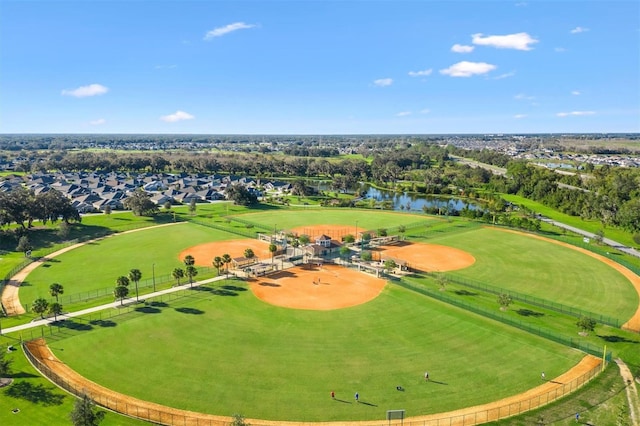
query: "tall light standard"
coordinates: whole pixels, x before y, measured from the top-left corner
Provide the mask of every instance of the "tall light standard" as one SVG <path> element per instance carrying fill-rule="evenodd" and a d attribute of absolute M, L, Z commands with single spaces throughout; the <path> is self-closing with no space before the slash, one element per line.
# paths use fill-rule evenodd
<path fill-rule="evenodd" d="M 153 263 L 152 266 L 152 275 L 153 289 L 154 293 L 156 291 L 155 274 L 155 263 Z"/>

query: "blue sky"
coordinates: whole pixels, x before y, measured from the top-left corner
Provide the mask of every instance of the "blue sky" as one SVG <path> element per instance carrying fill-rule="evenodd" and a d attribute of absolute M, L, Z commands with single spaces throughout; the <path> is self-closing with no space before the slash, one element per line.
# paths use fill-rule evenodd
<path fill-rule="evenodd" d="M 595 132 L 640 132 L 640 1 L 303 1 L 12 1 L 0 1 L 0 133 L 196 133 L 219 134 L 381 134 Z"/>

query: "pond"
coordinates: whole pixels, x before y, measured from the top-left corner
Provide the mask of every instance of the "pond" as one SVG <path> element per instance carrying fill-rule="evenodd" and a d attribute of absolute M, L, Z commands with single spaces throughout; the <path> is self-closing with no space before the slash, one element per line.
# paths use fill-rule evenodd
<path fill-rule="evenodd" d="M 457 198 L 450 198 L 416 194 L 402 193 L 377 189 L 370 187 L 366 191 L 363 197 L 365 199 L 371 199 L 377 202 L 392 202 L 393 210 L 404 211 L 416 211 L 423 212 L 423 207 L 432 208 L 440 208 L 444 211 L 451 210 L 461 211 L 466 207 L 471 210 L 485 210 L 482 206 L 468 201 Z"/>

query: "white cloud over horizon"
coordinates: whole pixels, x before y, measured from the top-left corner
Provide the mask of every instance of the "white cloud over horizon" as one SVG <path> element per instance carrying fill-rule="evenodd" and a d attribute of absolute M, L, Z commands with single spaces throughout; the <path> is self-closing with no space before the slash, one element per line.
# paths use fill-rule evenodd
<path fill-rule="evenodd" d="M 485 36 L 481 33 L 472 34 L 472 43 L 478 45 L 494 47 L 500 49 L 511 49 L 528 51 L 533 49 L 530 45 L 540 42 L 538 40 L 533 38 L 525 32 L 505 35 L 491 35 Z"/>
<path fill-rule="evenodd" d="M 108 88 L 100 84 L 91 84 L 86 86 L 81 86 L 75 89 L 66 89 L 62 90 L 61 95 L 66 96 L 71 96 L 79 98 L 86 97 L 102 95 L 108 92 L 109 90 Z"/>
<path fill-rule="evenodd" d="M 392 85 L 393 81 L 393 79 L 391 78 L 384 78 L 380 79 L 374 80 L 373 84 L 378 87 L 386 87 Z"/>
<path fill-rule="evenodd" d="M 516 119 L 521 119 L 527 117 L 527 115 L 525 114 L 517 114 L 512 117 Z"/>
<path fill-rule="evenodd" d="M 102 125 L 106 123 L 106 120 L 103 118 L 98 118 L 100 119 L 93 120 L 89 122 L 90 125 L 95 126 Z"/>
<path fill-rule="evenodd" d="M 589 31 L 589 28 L 587 28 L 578 26 L 576 27 L 569 32 L 572 34 L 577 34 Z"/>
<path fill-rule="evenodd" d="M 167 122 L 175 122 L 187 120 L 191 120 L 195 118 L 194 116 L 186 112 L 178 110 L 175 113 L 167 115 L 160 117 L 160 120 Z"/>
<path fill-rule="evenodd" d="M 581 95 L 581 92 L 577 90 L 575 90 L 571 92 L 572 95 L 577 96 Z"/>
<path fill-rule="evenodd" d="M 396 114 L 397 117 L 401 117 L 408 116 L 412 114 L 411 111 L 401 111 Z"/>
<path fill-rule="evenodd" d="M 419 111 L 422 114 L 428 114 L 432 111 L 430 109 L 426 108 Z"/>
<path fill-rule="evenodd" d="M 555 115 L 558 117 L 579 116 L 586 116 L 595 115 L 595 111 L 574 111 L 570 112 L 560 112 Z"/>
<path fill-rule="evenodd" d="M 211 30 L 206 33 L 203 39 L 206 41 L 208 41 L 214 38 L 222 36 L 230 33 L 236 31 L 244 29 L 251 29 L 257 26 L 253 24 L 247 24 L 243 22 L 236 22 L 222 27 L 218 27 Z"/>
<path fill-rule="evenodd" d="M 440 74 L 448 75 L 452 77 L 470 77 L 474 75 L 480 75 L 485 74 L 497 68 L 497 66 L 483 62 L 475 62 L 461 61 L 445 69 L 440 70 Z"/>
<path fill-rule="evenodd" d="M 455 44 L 451 47 L 451 51 L 457 53 L 468 53 L 472 52 L 475 48 L 474 46 L 464 45 L 459 44 Z"/>
<path fill-rule="evenodd" d="M 423 76 L 427 76 L 431 75 L 433 70 L 431 69 L 425 69 L 427 70 L 415 71 L 409 71 L 408 74 L 409 76 L 416 77 Z"/>

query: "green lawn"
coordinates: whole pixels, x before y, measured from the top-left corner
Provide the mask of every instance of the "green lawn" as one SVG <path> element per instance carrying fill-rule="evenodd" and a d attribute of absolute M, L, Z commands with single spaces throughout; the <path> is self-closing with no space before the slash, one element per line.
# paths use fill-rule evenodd
<path fill-rule="evenodd" d="M 476 258 L 475 264 L 468 268 L 454 272 L 456 276 L 465 277 L 506 289 L 588 311 L 621 319 L 627 321 L 635 312 L 639 302 L 637 292 L 626 278 L 609 266 L 575 250 L 527 236 L 485 227 L 461 234 L 446 234 L 429 238 L 427 242 L 457 247 L 470 253 Z"/>
<path fill-rule="evenodd" d="M 296 310 L 274 307 L 255 298 L 250 291 L 235 290 L 235 296 L 216 296 L 212 292 L 194 291 L 194 296 L 169 302 L 159 311 L 58 341 L 51 345 L 57 356 L 81 374 L 105 386 L 136 397 L 190 410 L 226 415 L 239 412 L 250 418 L 312 421 L 350 419 L 383 419 L 387 409 L 402 407 L 411 415 L 440 412 L 490 401 L 521 392 L 540 383 L 539 372 L 544 370 L 550 378 L 568 369 L 583 356 L 578 352 L 440 303 L 395 286 L 389 286 L 372 302 L 352 308 L 329 311 Z M 425 384 L 423 376 L 425 369 L 430 371 L 432 381 Z M 361 404 L 352 403 L 355 391 L 360 393 Z M 342 402 L 333 401 L 328 396 L 332 390 Z M 405 392 L 396 391 L 397 384 L 405 387 Z"/>
<path fill-rule="evenodd" d="M 57 387 L 38 373 L 22 354 L 22 349 L 8 355 L 13 362 L 12 367 L 14 382 L 11 386 L 0 389 L 0 425 L 48 425 L 70 424 L 69 413 L 73 410 L 75 398 Z M 107 411 L 106 416 L 100 426 L 135 426 L 148 425 L 148 423 L 118 415 Z M 6 339 L 0 339 L 0 350 L 6 350 L 6 344 L 10 343 L 19 348 L 19 345 Z M 21 410 L 14 414 L 13 409 Z"/>
<path fill-rule="evenodd" d="M 420 222 L 435 222 L 439 220 L 431 216 L 390 212 L 384 212 L 356 209 L 335 209 L 291 210 L 283 210 L 274 215 L 272 212 L 263 212 L 243 214 L 238 217 L 280 229 L 289 229 L 306 225 L 335 224 L 353 226 L 355 233 L 356 220 L 359 231 L 367 230 L 376 230 L 380 228 L 390 228 Z"/>
<path fill-rule="evenodd" d="M 23 304 L 29 304 L 39 297 L 49 298 L 49 285 L 56 281 L 64 286 L 65 295 L 90 292 L 114 287 L 117 277 L 128 274 L 130 269 L 135 268 L 139 269 L 145 282 L 152 278 L 154 272 L 159 281 L 161 276 L 166 281 L 175 267 L 185 267 L 178 255 L 182 250 L 195 245 L 216 240 L 233 239 L 235 235 L 202 226 L 184 223 L 171 226 L 149 229 L 107 238 L 86 245 L 63 254 L 33 271 L 20 289 L 20 298 Z"/>

